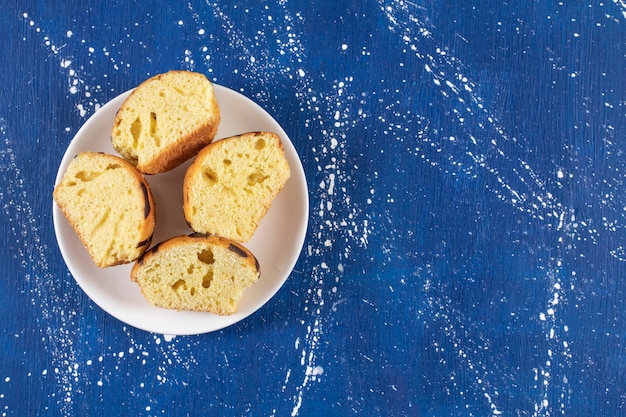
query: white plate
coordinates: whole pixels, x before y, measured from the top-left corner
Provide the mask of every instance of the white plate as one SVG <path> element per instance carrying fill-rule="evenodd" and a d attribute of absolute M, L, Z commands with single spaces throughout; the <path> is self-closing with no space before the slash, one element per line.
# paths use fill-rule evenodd
<path fill-rule="evenodd" d="M 223 86 L 215 85 L 215 91 L 222 117 L 216 138 L 222 138 L 250 131 L 273 131 L 281 137 L 292 172 L 291 177 L 274 201 L 253 237 L 246 245 L 256 256 L 261 266 L 260 280 L 245 291 L 236 314 L 229 316 L 220 316 L 207 313 L 174 311 L 153 307 L 146 302 L 137 285 L 129 279 L 131 264 L 101 269 L 95 266 L 81 242 L 55 203 L 53 201 L 53 219 L 58 245 L 69 270 L 84 292 L 101 308 L 126 324 L 148 331 L 170 335 L 200 334 L 218 330 L 244 319 L 262 306 L 278 291 L 290 274 L 300 254 L 304 242 L 308 221 L 308 190 L 303 168 L 294 146 L 280 125 L 262 108 L 246 97 Z M 182 209 L 182 180 L 191 160 L 169 172 L 147 177 L 155 198 L 157 221 L 153 244 L 174 236 L 192 233 L 185 221 Z M 60 181 L 71 159 L 81 151 L 99 151 L 116 154 L 111 144 L 110 133 L 116 112 L 131 91 L 127 91 L 106 104 L 87 120 L 70 143 L 60 164 L 55 183 Z"/>

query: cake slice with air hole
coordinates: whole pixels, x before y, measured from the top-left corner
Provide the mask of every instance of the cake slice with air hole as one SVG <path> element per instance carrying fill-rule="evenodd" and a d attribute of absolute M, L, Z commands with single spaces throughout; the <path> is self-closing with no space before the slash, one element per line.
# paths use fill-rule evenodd
<path fill-rule="evenodd" d="M 221 237 L 196 234 L 186 236 L 178 236 L 162 242 L 146 252 L 135 264 L 131 271 L 131 280 L 137 283 L 145 299 L 153 306 L 172 310 L 209 312 L 219 315 L 230 315 L 236 313 L 244 291 L 259 279 L 260 269 L 258 262 L 252 253 L 239 243 Z"/>
<path fill-rule="evenodd" d="M 119 154 L 134 165 L 141 172 L 147 174 L 156 174 L 168 171 L 193 157 L 201 149 L 212 141 L 216 134 L 221 117 L 219 106 L 215 94 L 213 84 L 202 74 L 189 71 L 170 71 L 150 78 L 139 85 L 126 99 L 116 114 L 111 134 L 112 145 Z"/>
<path fill-rule="evenodd" d="M 150 246 L 155 226 L 155 212 L 153 196 L 146 180 L 131 164 L 118 156 L 93 152 L 81 152 L 69 164 L 66 171 L 54 190 L 53 197 L 58 206 L 86 248 L 91 258 L 98 267 L 105 267 L 133 262 Z"/>
<path fill-rule="evenodd" d="M 192 230 L 199 233 L 219 235 L 240 242 L 246 242 L 250 240 L 276 197 L 283 188 L 290 177 L 291 173 L 282 142 L 277 134 L 270 132 L 249 132 L 213 142 L 201 150 L 186 172 L 183 185 L 183 207 L 186 220 Z"/>

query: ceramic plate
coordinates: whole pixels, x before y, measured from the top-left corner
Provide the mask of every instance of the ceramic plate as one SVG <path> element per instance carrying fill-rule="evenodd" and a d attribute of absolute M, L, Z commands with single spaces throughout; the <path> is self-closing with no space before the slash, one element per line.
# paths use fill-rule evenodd
<path fill-rule="evenodd" d="M 291 169 L 292 175 L 273 203 L 251 240 L 245 244 L 256 256 L 261 266 L 260 280 L 245 291 L 237 313 L 230 316 L 220 316 L 207 313 L 174 311 L 153 307 L 146 302 L 136 284 L 129 280 L 131 264 L 101 269 L 95 266 L 79 239 L 57 206 L 53 202 L 53 219 L 58 245 L 69 270 L 84 292 L 101 308 L 126 324 L 148 331 L 170 335 L 200 334 L 218 330 L 244 319 L 265 304 L 278 291 L 290 274 L 300 254 L 304 242 L 308 220 L 308 194 L 305 174 L 294 146 L 280 125 L 262 108 L 246 97 L 223 86 L 215 85 L 215 92 L 220 106 L 222 119 L 217 134 L 217 139 L 251 131 L 273 131 L 281 137 Z M 191 160 L 167 173 L 147 177 L 155 199 L 157 219 L 157 226 L 153 240 L 154 244 L 171 237 L 191 232 L 185 221 L 182 209 L 182 180 Z M 80 129 L 69 145 L 60 164 L 55 184 L 59 182 L 72 158 L 81 151 L 99 151 L 116 154 L 110 142 L 110 133 L 116 112 L 131 91 L 127 91 L 114 99 L 95 112 Z"/>

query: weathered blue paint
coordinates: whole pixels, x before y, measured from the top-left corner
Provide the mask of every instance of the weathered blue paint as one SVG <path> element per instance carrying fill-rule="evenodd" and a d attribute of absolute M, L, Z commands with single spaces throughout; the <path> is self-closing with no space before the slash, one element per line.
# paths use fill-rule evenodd
<path fill-rule="evenodd" d="M 1 305 L 0 415 L 35 415 L 430 416 L 601 416 L 626 415 L 626 175 L 625 134 L 626 4 L 620 0 L 600 2 L 414 1 L 317 2 L 168 2 L 156 0 L 149 4 L 84 2 L 5 4 L 0 23 L 2 70 L 0 74 L 0 241 L 2 254 Z M 134 329 L 104 313 L 80 290 L 66 268 L 56 243 L 51 214 L 53 181 L 63 153 L 77 130 L 101 105 L 154 74 L 178 67 L 203 72 L 216 82 L 242 92 L 265 108 L 286 130 L 300 154 L 309 181 L 311 214 L 308 235 L 298 264 L 286 284 L 266 306 L 242 322 L 212 334 L 175 338 Z"/>

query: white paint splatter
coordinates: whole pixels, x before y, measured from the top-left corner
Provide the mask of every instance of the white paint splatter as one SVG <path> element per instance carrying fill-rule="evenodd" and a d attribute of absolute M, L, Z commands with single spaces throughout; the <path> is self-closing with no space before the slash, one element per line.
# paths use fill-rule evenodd
<path fill-rule="evenodd" d="M 566 275 L 562 265 L 564 256 L 572 254 L 577 241 L 596 241 L 599 235 L 592 219 L 580 221 L 574 217 L 575 210 L 556 198 L 557 191 L 549 187 L 562 187 L 559 181 L 571 179 L 575 176 L 559 166 L 556 170 L 556 182 L 546 182 L 527 161 L 508 155 L 523 154 L 519 138 L 509 137 L 492 113 L 485 106 L 477 91 L 477 85 L 464 74 L 462 63 L 443 48 L 435 46 L 431 31 L 420 18 L 415 4 L 401 0 L 380 3 L 380 7 L 389 22 L 390 31 L 396 32 L 417 60 L 421 62 L 426 74 L 431 77 L 442 96 L 449 100 L 452 108 L 451 114 L 459 126 L 465 126 L 468 119 L 485 121 L 478 125 L 480 131 L 473 133 L 466 128 L 467 137 L 454 136 L 454 140 L 444 141 L 431 134 L 427 119 L 416 117 L 417 121 L 425 125 L 424 134 L 419 137 L 425 145 L 415 147 L 415 154 L 451 176 L 464 175 L 468 178 L 477 178 L 474 174 L 476 167 L 491 176 L 487 184 L 488 189 L 502 202 L 510 205 L 529 218 L 541 221 L 549 228 L 562 233 L 556 250 L 560 255 L 546 260 L 545 276 L 540 277 L 547 292 L 544 308 L 537 316 L 544 330 L 549 348 L 546 352 L 548 359 L 556 351 L 560 351 L 559 371 L 567 380 L 567 372 L 571 365 L 570 342 L 565 340 L 567 333 L 559 316 L 559 309 L 572 295 L 573 287 L 563 285 L 562 278 Z M 567 387 L 559 386 L 562 404 L 548 404 L 547 398 L 552 395 L 551 377 L 553 361 L 545 360 L 546 369 L 536 369 L 537 376 L 542 378 L 540 385 L 541 394 L 536 403 L 535 415 L 547 415 L 551 409 L 564 408 L 568 403 L 569 393 Z M 494 402 L 495 395 L 486 396 L 492 410 L 501 410 Z M 626 251 L 620 245 L 614 254 L 626 260 Z M 441 153 L 445 153 L 450 163 L 447 168 L 441 165 Z M 475 369 L 477 365 L 465 356 L 466 368 Z M 497 380 L 491 374 L 491 391 L 497 391 Z M 481 136 L 493 137 L 489 143 L 481 143 Z M 479 386 L 485 387 L 485 376 L 481 376 Z M 472 164 L 468 164 L 462 159 L 469 155 Z M 462 340 L 452 339 L 455 344 L 461 344 Z M 611 230 L 609 222 L 605 222 L 607 230 Z M 454 323 L 449 321 L 447 328 L 453 327 Z M 483 134 L 488 129 L 489 135 Z"/>
<path fill-rule="evenodd" d="M 62 415 L 73 415 L 73 396 L 82 394 L 78 384 L 78 369 L 74 344 L 72 338 L 75 326 L 74 319 L 78 314 L 70 307 L 76 304 L 68 300 L 68 294 L 48 291 L 49 283 L 59 279 L 51 274 L 45 254 L 47 250 L 41 238 L 37 221 L 39 217 L 35 215 L 24 187 L 25 178 L 21 170 L 17 165 L 13 145 L 14 140 L 4 120 L 0 117 L 0 139 L 3 145 L 0 149 L 0 170 L 5 176 L 4 187 L 0 194 L 0 199 L 4 217 L 10 226 L 6 229 L 14 234 L 14 241 L 18 243 L 17 256 L 24 260 L 22 266 L 31 268 L 31 272 L 24 271 L 23 277 L 32 294 L 34 304 L 38 305 L 41 310 L 41 330 L 49 347 L 51 360 L 55 370 L 54 375 L 59 387 L 60 410 Z M 41 373 L 47 375 L 47 369 Z"/>
<path fill-rule="evenodd" d="M 97 92 L 102 90 L 100 85 L 93 87 L 88 86 L 80 76 L 74 67 L 72 57 L 65 56 L 61 53 L 65 45 L 59 46 L 53 40 L 50 35 L 46 35 L 45 30 L 31 18 L 28 12 L 24 12 L 22 15 L 29 27 L 35 30 L 36 35 L 43 35 L 42 40 L 45 47 L 49 49 L 51 53 L 50 57 L 57 60 L 67 79 L 68 91 L 70 95 L 75 95 L 83 91 L 84 96 L 89 99 L 86 103 L 82 103 L 77 105 L 76 109 L 81 118 L 87 117 L 91 109 L 97 111 L 101 105 L 96 99 L 91 97 L 93 92 Z M 67 31 L 65 35 L 68 40 L 73 37 L 73 31 Z M 88 48 L 90 54 L 96 51 L 92 48 Z M 111 57 L 111 62 L 115 62 Z"/>

